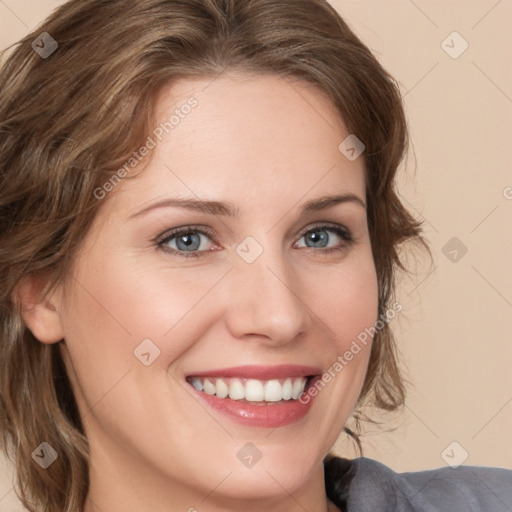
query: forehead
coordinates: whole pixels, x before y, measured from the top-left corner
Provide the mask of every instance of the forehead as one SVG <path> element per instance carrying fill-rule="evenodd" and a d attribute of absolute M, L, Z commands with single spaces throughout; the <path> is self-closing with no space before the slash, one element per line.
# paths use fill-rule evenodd
<path fill-rule="evenodd" d="M 328 144 L 338 147 L 340 135 L 348 135 L 344 122 L 327 95 L 321 88 L 303 80 L 282 77 L 275 75 L 246 75 L 238 73 L 211 78 L 181 79 L 162 89 L 156 101 L 156 123 L 171 119 L 174 113 L 181 114 L 179 123 L 173 127 L 171 138 L 179 143 L 192 134 L 199 143 L 224 142 L 224 148 L 234 150 L 238 148 L 246 152 L 260 143 L 267 148 L 271 139 L 275 154 L 279 146 L 286 147 L 287 143 L 306 142 L 306 147 L 296 147 L 292 153 L 296 154 L 305 149 L 313 149 L 320 141 L 322 149 Z M 198 104 L 189 114 L 183 115 L 180 110 L 192 97 Z M 200 130 L 201 125 L 209 130 Z"/>
<path fill-rule="evenodd" d="M 214 199 L 222 199 L 225 194 L 241 194 L 245 197 L 264 194 L 270 202 L 289 199 L 296 201 L 310 190 L 317 189 L 319 194 L 333 192 L 333 187 L 343 191 L 364 193 L 364 170 L 363 157 L 351 162 L 340 153 L 338 146 L 349 134 L 342 118 L 323 90 L 304 81 L 285 79 L 275 75 L 251 75 L 231 74 L 226 76 L 179 80 L 163 88 L 156 99 L 153 120 L 154 127 L 152 136 L 156 143 L 151 152 L 149 164 L 139 177 L 126 183 L 126 191 L 137 189 L 138 201 L 153 199 L 170 191 L 185 195 L 207 195 Z"/>

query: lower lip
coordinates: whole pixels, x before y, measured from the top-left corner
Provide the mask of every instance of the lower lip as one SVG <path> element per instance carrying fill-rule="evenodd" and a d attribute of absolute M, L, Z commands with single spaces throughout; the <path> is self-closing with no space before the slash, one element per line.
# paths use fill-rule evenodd
<path fill-rule="evenodd" d="M 313 399 L 310 395 L 306 405 L 297 400 L 290 400 L 279 403 L 269 403 L 269 405 L 255 405 L 226 398 L 220 398 L 197 390 L 191 386 L 194 392 L 208 405 L 239 424 L 255 427 L 274 428 L 286 426 L 296 422 L 306 416 L 312 404 Z M 310 385 L 314 383 L 316 376 Z"/>

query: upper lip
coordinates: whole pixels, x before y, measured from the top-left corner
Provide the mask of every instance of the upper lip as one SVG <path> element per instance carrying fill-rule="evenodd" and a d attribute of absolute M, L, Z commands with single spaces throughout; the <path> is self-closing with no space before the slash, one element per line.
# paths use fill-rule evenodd
<path fill-rule="evenodd" d="M 280 379 L 289 377 L 312 376 L 321 374 L 321 369 L 317 367 L 302 365 L 287 364 L 285 365 L 269 366 L 251 365 L 223 368 L 201 372 L 188 373 L 187 377 L 210 377 L 243 378 L 251 378 L 259 380 L 263 380 Z"/>

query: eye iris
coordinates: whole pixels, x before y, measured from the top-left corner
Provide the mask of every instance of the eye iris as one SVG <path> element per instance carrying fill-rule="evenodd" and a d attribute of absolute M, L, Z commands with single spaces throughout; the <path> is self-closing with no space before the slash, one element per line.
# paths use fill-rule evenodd
<path fill-rule="evenodd" d="M 180 235 L 176 238 L 176 245 L 179 250 L 197 250 L 200 244 L 200 239 L 199 235 L 192 233 L 188 233 Z"/>
<path fill-rule="evenodd" d="M 312 240 L 313 244 L 323 243 L 323 242 L 327 243 L 329 238 L 328 235 L 325 230 L 316 230 L 318 231 L 313 231 L 309 233 L 306 237 L 306 239 Z M 313 245 L 314 247 L 318 247 L 318 245 Z M 321 245 L 319 246 L 323 247 L 326 245 Z"/>

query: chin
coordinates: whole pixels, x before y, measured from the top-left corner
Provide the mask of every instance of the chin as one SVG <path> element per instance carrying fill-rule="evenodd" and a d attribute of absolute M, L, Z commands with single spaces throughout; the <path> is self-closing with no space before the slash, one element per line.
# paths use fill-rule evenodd
<path fill-rule="evenodd" d="M 263 447 L 261 458 L 251 467 L 246 467 L 236 457 L 233 463 L 224 465 L 219 472 L 218 483 L 231 471 L 230 475 L 219 487 L 219 491 L 234 498 L 243 498 L 247 500 L 278 499 L 290 494 L 301 488 L 312 477 L 315 466 L 322 457 L 306 453 L 294 443 L 286 447 Z"/>

